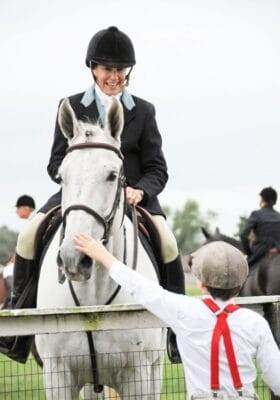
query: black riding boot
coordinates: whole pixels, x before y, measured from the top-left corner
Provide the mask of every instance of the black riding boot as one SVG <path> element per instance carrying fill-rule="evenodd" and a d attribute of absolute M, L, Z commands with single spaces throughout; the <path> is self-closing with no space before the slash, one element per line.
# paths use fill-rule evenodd
<path fill-rule="evenodd" d="M 185 294 L 185 279 L 181 259 L 180 255 L 176 259 L 169 263 L 164 265 L 164 271 L 166 278 L 166 282 L 164 285 L 165 289 L 175 293 L 181 294 Z M 167 336 L 167 351 L 169 359 L 173 363 L 182 363 L 181 358 L 178 349 L 177 345 L 176 336 L 174 332 L 168 327 Z"/>
<path fill-rule="evenodd" d="M 34 291 L 34 281 L 36 273 L 34 269 L 34 261 L 25 259 L 18 255 L 16 255 L 13 278 L 13 289 L 11 299 L 11 309 L 32 308 L 36 307 L 36 283 Z M 29 354 L 33 339 L 33 336 L 24 336 L 18 337 L 12 336 L 14 337 L 0 337 L 0 352 L 14 360 L 20 362 L 25 363 Z"/>

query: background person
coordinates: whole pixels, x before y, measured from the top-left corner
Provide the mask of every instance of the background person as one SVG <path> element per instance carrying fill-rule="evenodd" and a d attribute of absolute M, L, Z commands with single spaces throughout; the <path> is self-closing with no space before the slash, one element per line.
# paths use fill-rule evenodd
<path fill-rule="evenodd" d="M 36 207 L 34 199 L 31 196 L 27 195 L 23 195 L 19 197 L 16 202 L 16 214 L 22 219 L 30 219 L 32 216 L 33 212 L 34 212 Z"/>
<path fill-rule="evenodd" d="M 244 228 L 241 233 L 240 237 L 245 252 L 248 256 L 248 263 L 250 267 L 267 254 L 269 250 L 273 248 L 280 249 L 280 213 L 273 208 L 277 201 L 277 192 L 271 187 L 265 187 L 260 193 L 260 209 L 252 212 L 246 223 Z M 250 233 L 253 238 L 250 241 Z"/>

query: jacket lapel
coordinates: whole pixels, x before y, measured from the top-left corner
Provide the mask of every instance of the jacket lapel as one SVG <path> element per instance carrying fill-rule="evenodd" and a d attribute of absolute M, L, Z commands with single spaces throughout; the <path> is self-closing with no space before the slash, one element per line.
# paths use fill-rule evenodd
<path fill-rule="evenodd" d="M 97 106 L 95 99 L 88 107 L 85 107 L 87 117 L 89 117 L 91 121 L 92 120 L 96 122 L 100 122 L 100 117 Z"/>
<path fill-rule="evenodd" d="M 123 103 L 124 119 L 124 127 L 125 127 L 135 118 L 136 112 L 136 107 L 134 107 L 130 110 L 129 111 Z"/>

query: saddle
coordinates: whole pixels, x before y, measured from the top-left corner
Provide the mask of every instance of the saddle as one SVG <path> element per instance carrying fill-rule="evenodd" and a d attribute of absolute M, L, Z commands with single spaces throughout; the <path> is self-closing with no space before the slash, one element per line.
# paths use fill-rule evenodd
<path fill-rule="evenodd" d="M 138 235 L 140 239 L 142 244 L 149 256 L 153 264 L 159 280 L 159 282 L 163 287 L 166 282 L 167 278 L 166 277 L 165 270 L 163 266 L 163 261 L 161 255 L 162 253 L 161 248 L 161 244 L 160 235 L 156 226 L 154 223 L 150 213 L 142 207 L 138 206 L 136 207 L 137 217 L 137 221 Z"/>
<path fill-rule="evenodd" d="M 51 209 L 46 215 L 39 226 L 35 238 L 35 243 L 34 247 L 35 253 L 35 265 L 40 265 L 40 263 L 42 256 L 46 251 L 50 242 L 62 222 L 61 207 L 60 205 Z"/>

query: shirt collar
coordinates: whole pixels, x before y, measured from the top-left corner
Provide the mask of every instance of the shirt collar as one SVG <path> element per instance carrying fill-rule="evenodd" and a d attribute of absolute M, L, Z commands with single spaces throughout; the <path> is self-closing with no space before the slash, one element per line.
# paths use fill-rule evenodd
<path fill-rule="evenodd" d="M 225 301 L 221 299 L 215 299 L 210 295 L 204 295 L 203 294 L 202 299 L 206 299 L 209 298 L 213 300 L 221 309 L 224 309 L 227 305 L 231 304 L 235 304 L 235 299 L 233 298 L 230 299 Z"/>
<path fill-rule="evenodd" d="M 96 93 L 98 90 L 98 88 L 101 93 L 100 87 L 99 89 L 95 83 L 93 85 L 86 90 L 80 102 L 86 107 L 89 107 L 92 103 L 92 102 L 96 100 Z M 128 91 L 127 89 L 124 89 L 120 97 L 121 97 L 122 102 L 126 108 L 130 111 L 131 110 L 135 107 L 135 103 L 132 96 Z"/>

